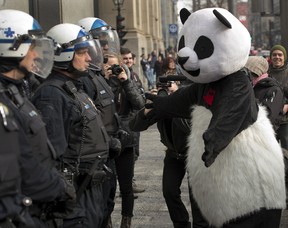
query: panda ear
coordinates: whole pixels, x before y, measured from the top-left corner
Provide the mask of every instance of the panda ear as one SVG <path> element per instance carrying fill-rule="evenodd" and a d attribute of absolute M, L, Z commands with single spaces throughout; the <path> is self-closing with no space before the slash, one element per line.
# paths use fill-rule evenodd
<path fill-rule="evenodd" d="M 185 22 L 191 14 L 186 8 L 182 8 L 180 11 L 180 18 L 183 25 Z"/>
<path fill-rule="evenodd" d="M 231 29 L 232 27 L 232 26 L 228 20 L 220 13 L 215 9 L 214 8 L 213 12 L 217 19 L 223 24 L 227 27 Z"/>

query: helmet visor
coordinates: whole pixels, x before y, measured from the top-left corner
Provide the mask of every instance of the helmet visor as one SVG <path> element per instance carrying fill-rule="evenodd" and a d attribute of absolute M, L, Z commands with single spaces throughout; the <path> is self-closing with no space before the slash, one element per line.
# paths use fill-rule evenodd
<path fill-rule="evenodd" d="M 42 37 L 44 38 L 40 38 L 33 40 L 32 44 L 32 52 L 34 52 L 35 57 L 34 59 L 34 63 L 31 72 L 43 78 L 46 78 L 50 73 L 53 66 L 54 48 L 53 42 L 50 38 Z"/>
<path fill-rule="evenodd" d="M 86 40 L 79 43 L 76 43 L 74 47 L 75 53 L 79 54 L 88 55 L 87 57 L 89 60 L 89 64 L 88 69 L 95 71 L 100 71 L 102 66 L 103 60 L 103 55 L 101 47 L 99 41 L 91 38 L 90 40 Z"/>
<path fill-rule="evenodd" d="M 91 30 L 90 32 L 94 39 L 99 39 L 99 41 L 103 51 L 103 54 L 110 53 L 112 52 L 117 54 L 120 53 L 120 47 L 119 38 L 116 30 L 112 28 L 109 26 L 104 26 L 99 28 Z"/>

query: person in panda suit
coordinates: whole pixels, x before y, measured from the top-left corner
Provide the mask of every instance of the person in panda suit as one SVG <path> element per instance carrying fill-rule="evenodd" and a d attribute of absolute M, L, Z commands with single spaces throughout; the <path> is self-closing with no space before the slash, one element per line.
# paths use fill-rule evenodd
<path fill-rule="evenodd" d="M 186 87 L 167 97 L 163 97 L 147 94 L 146 98 L 152 101 L 146 104 L 145 114 L 148 119 L 155 122 L 163 118 L 191 118 L 192 124 L 191 132 L 187 143 L 189 147 L 186 166 L 193 195 L 203 215 L 212 226 L 227 228 L 257 228 L 275 228 L 280 226 L 281 213 L 285 206 L 285 192 L 283 155 L 280 146 L 277 142 L 273 128 L 267 116 L 267 112 L 264 107 L 257 105 L 249 78 L 243 69 L 248 58 L 251 44 L 251 38 L 249 33 L 242 23 L 227 10 L 220 8 L 207 8 L 191 13 L 185 8 L 180 11 L 180 16 L 183 27 L 180 32 L 178 43 L 178 62 L 182 74 L 194 82 L 191 86 Z"/>

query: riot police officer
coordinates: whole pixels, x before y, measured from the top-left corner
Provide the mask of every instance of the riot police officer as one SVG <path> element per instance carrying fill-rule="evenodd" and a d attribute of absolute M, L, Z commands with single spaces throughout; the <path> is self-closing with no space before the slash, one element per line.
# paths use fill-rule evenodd
<path fill-rule="evenodd" d="M 68 176 L 74 184 L 77 190 L 77 205 L 73 212 L 63 220 L 64 227 L 100 227 L 103 219 L 104 207 L 102 188 L 102 183 L 106 177 L 106 173 L 103 164 L 107 161 L 109 146 L 109 138 L 101 118 L 100 112 L 91 99 L 82 89 L 83 84 L 79 79 L 82 77 L 88 77 L 88 69 L 95 69 L 96 58 L 103 55 L 99 52 L 101 50 L 100 46 L 79 26 L 72 24 L 67 23 L 54 26 L 46 34 L 52 38 L 57 45 L 55 52 L 54 64 L 52 72 L 49 76 L 39 87 L 36 91 L 33 100 L 36 106 L 41 112 L 44 118 L 49 136 L 57 154 L 58 162 L 58 168 Z"/>
<path fill-rule="evenodd" d="M 95 105 L 101 112 L 101 116 L 105 127 L 109 136 L 109 156 L 106 163 L 113 173 L 103 184 L 103 196 L 107 206 L 101 228 L 112 227 L 111 215 L 114 209 L 115 202 L 114 201 L 116 193 L 116 186 L 117 188 L 115 163 L 114 158 L 118 156 L 121 152 L 122 145 L 120 140 L 121 136 L 124 137 L 126 132 L 120 130 L 120 120 L 117 113 L 114 99 L 114 95 L 110 87 L 102 74 L 103 56 L 110 52 L 119 52 L 119 39 L 116 31 L 104 21 L 98 18 L 92 17 L 87 17 L 78 21 L 78 23 L 85 31 L 90 33 L 95 40 L 100 43 L 102 50 L 101 60 L 93 64 L 99 69 L 89 72 L 88 77 L 82 77 L 81 80 L 82 80 L 85 92 L 91 97 Z"/>
<path fill-rule="evenodd" d="M 29 225 L 28 223 L 31 219 L 28 213 L 22 213 L 26 211 L 25 206 L 22 202 L 28 201 L 31 202 L 31 199 L 24 197 L 21 193 L 21 188 L 20 181 L 21 183 L 20 166 L 19 164 L 20 160 L 19 137 L 18 130 L 18 126 L 11 110 L 8 108 L 4 93 L 5 90 L 0 86 L 0 136 L 1 140 L 0 147 L 0 153 L 1 157 L 0 162 L 0 171 L 1 175 L 0 180 L 0 227 L 15 227 L 21 220 L 23 221 L 21 225 Z"/>
<path fill-rule="evenodd" d="M 26 97 L 22 85 L 22 79 L 28 77 L 31 72 L 45 78 L 50 71 L 53 63 L 53 42 L 46 37 L 37 21 L 29 15 L 23 12 L 15 10 L 1 10 L 0 15 L 1 27 L 0 40 L 0 84 L 8 106 L 14 114 L 19 127 L 19 137 L 20 157 L 19 162 L 21 177 L 21 193 L 32 198 L 32 204 L 29 209 L 34 221 L 36 227 L 43 227 L 45 222 L 52 225 L 53 221 L 46 214 L 49 203 L 54 205 L 54 201 L 62 201 L 62 209 L 69 209 L 64 205 L 66 200 L 75 198 L 75 191 L 73 187 L 69 185 L 54 167 L 55 152 L 47 137 L 45 126 L 35 107 Z"/>

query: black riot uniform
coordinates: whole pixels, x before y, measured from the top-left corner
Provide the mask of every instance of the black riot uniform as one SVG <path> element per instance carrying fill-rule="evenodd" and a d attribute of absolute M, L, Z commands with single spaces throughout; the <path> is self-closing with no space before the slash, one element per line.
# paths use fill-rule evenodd
<path fill-rule="evenodd" d="M 103 217 L 103 206 L 102 181 L 107 177 L 103 169 L 103 165 L 106 161 L 108 156 L 109 142 L 108 136 L 100 115 L 100 111 L 96 108 L 91 99 L 82 89 L 82 83 L 78 80 L 73 80 L 65 75 L 57 71 L 53 71 L 49 77 L 44 81 L 35 93 L 33 100 L 34 104 L 40 111 L 46 124 L 49 137 L 56 151 L 58 160 L 58 166 L 61 171 L 71 176 L 73 182 L 77 191 L 78 204 L 74 211 L 64 219 L 64 227 L 72 227 L 76 224 L 81 224 L 85 227 L 100 227 Z"/>
<path fill-rule="evenodd" d="M 52 201 L 63 200 L 68 200 L 69 196 L 65 194 L 67 186 L 63 178 L 55 168 L 53 168 L 53 162 L 55 155 L 51 146 L 50 148 L 44 124 L 32 103 L 21 93 L 22 84 L 21 80 L 14 80 L 5 76 L 0 73 L 0 80 L 7 104 L 14 114 L 19 127 L 19 139 L 20 155 L 19 162 L 21 177 L 21 192 L 32 199 L 33 204 L 30 206 L 29 210 L 37 227 L 42 227 L 45 223 L 52 222 L 47 216 L 48 211 L 46 211 L 50 203 L 55 203 Z"/>
<path fill-rule="evenodd" d="M 84 90 L 89 96 L 93 101 L 96 107 L 100 110 L 102 119 L 105 127 L 109 136 L 109 156 L 107 160 L 106 164 L 111 170 L 111 174 L 109 178 L 103 184 L 103 188 L 104 200 L 107 204 L 107 208 L 105 210 L 103 223 L 101 227 L 106 227 L 108 223 L 111 218 L 110 216 L 113 212 L 115 203 L 114 200 L 116 193 L 117 182 L 116 181 L 116 171 L 114 158 L 120 154 L 121 150 L 121 143 L 118 137 L 120 121 L 117 113 L 116 112 L 116 108 L 114 100 L 114 95 L 110 87 L 104 78 L 99 72 L 94 72 L 96 73 L 90 71 L 88 77 L 82 77 L 80 78 L 83 83 Z"/>
<path fill-rule="evenodd" d="M 21 193 L 21 185 L 20 164 L 19 166 L 20 158 L 20 148 L 18 136 L 19 128 L 13 115 L 12 111 L 8 108 L 7 103 L 7 99 L 5 96 L 5 90 L 0 83 L 0 141 L 1 139 L 0 148 L 0 156 L 1 154 L 0 164 L 0 227 L 12 227 L 18 225 L 20 220 L 24 221 L 28 226 L 27 222 L 31 219 L 28 213 L 24 214 L 25 210 L 25 205 L 22 203 L 25 198 Z M 30 202 L 32 200 L 27 198 Z"/>

